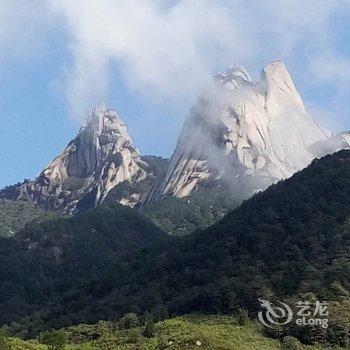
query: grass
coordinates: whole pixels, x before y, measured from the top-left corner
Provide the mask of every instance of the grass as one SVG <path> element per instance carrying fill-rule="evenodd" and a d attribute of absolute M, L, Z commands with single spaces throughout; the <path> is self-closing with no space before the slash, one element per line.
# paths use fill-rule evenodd
<path fill-rule="evenodd" d="M 20 339 L 16 338 L 10 338 L 8 342 L 11 348 L 11 350 L 47 350 L 47 347 L 44 345 L 40 344 L 36 341 L 24 341 Z"/>

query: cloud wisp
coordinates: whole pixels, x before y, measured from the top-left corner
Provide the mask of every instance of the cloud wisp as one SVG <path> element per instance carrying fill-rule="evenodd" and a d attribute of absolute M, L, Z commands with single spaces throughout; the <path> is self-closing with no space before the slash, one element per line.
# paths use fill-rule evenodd
<path fill-rule="evenodd" d="M 67 38 L 66 47 L 71 54 L 65 78 L 66 91 L 71 113 L 79 118 L 105 97 L 109 89 L 117 89 L 109 84 L 111 67 L 115 67 L 131 89 L 172 101 L 184 101 L 189 104 L 211 80 L 214 74 L 232 64 L 241 64 L 256 70 L 275 59 L 285 60 L 305 92 L 320 84 L 328 85 L 332 93 L 332 107 L 343 104 L 349 97 L 350 56 L 339 53 L 337 39 L 337 26 L 350 17 L 350 0 L 344 0 L 183 0 L 54 0 L 25 2 L 18 0 L 3 0 L 1 4 L 0 19 L 0 48 L 11 46 L 18 37 L 18 33 L 39 33 L 38 28 L 49 25 L 42 19 L 47 15 L 52 23 L 66 30 Z M 39 39 L 31 35 L 25 42 L 29 45 Z"/>
<path fill-rule="evenodd" d="M 107 88 L 107 74 L 110 63 L 116 63 L 128 85 L 133 89 L 151 89 L 155 94 L 171 98 L 178 95 L 185 96 L 208 83 L 214 63 L 234 56 L 240 61 L 248 50 L 253 50 L 249 42 L 235 32 L 240 20 L 239 15 L 235 20 L 236 25 L 232 26 L 232 18 L 223 6 L 218 6 L 215 1 L 197 0 L 177 1 L 173 5 L 165 6 L 158 1 L 112 0 L 80 0 L 74 1 L 60 0 L 54 2 L 53 11 L 63 17 L 68 28 L 72 42 L 73 69 L 69 72 L 68 83 L 68 95 L 71 105 L 79 112 L 86 103 L 102 98 Z M 79 100 L 82 106 L 76 105 Z"/>

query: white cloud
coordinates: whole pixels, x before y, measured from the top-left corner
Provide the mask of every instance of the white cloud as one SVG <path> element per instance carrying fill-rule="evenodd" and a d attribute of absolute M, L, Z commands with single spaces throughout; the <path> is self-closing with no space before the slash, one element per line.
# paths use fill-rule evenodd
<path fill-rule="evenodd" d="M 158 1 L 144 0 L 140 1 L 134 0 L 78 0 L 74 1 L 64 0 L 53 1 L 55 11 L 64 16 L 72 37 L 72 52 L 74 59 L 74 67 L 69 77 L 69 96 L 74 112 L 80 112 L 87 102 L 94 103 L 103 96 L 107 87 L 106 73 L 111 62 L 116 62 L 129 85 L 137 89 L 152 89 L 154 94 L 161 94 L 169 97 L 181 95 L 185 96 L 206 84 L 211 76 L 214 65 L 220 68 L 220 63 L 234 56 L 239 62 L 248 50 L 253 50 L 240 34 L 244 33 L 243 22 L 238 34 L 237 28 L 242 19 L 238 16 L 234 21 L 235 25 L 231 25 L 235 15 L 226 11 L 226 6 L 218 6 L 215 1 L 199 0 L 185 0 L 176 2 L 172 7 L 166 7 Z M 80 106 L 76 106 L 78 101 L 82 102 Z"/>
<path fill-rule="evenodd" d="M 319 83 L 333 87 L 333 105 L 345 104 L 344 99 L 349 97 L 350 58 L 340 55 L 335 43 L 338 23 L 350 18 L 350 0 L 145 0 L 15 0 L 0 0 L 0 56 L 12 51 L 16 57 L 24 51 L 35 52 L 50 22 L 57 23 L 67 29 L 68 46 L 73 61 L 68 63 L 66 80 L 67 94 L 72 113 L 79 117 L 103 99 L 109 89 L 115 89 L 109 82 L 110 66 L 116 66 L 131 89 L 138 89 L 143 93 L 169 100 L 185 100 L 188 104 L 211 79 L 213 73 L 231 64 L 242 64 L 255 71 L 273 59 L 284 59 L 304 91 L 315 88 Z"/>
<path fill-rule="evenodd" d="M 168 1 L 166 7 L 164 1 L 150 0 L 52 0 L 54 12 L 64 17 L 71 35 L 74 66 L 69 76 L 68 85 L 68 96 L 76 114 L 88 108 L 103 97 L 108 87 L 107 71 L 110 63 L 117 62 L 119 68 L 130 87 L 164 95 L 168 98 L 192 96 L 210 81 L 213 72 L 233 63 L 242 63 L 252 67 L 258 67 L 276 58 L 283 58 L 289 65 L 299 67 L 303 63 L 301 80 L 305 84 L 322 80 L 334 85 L 340 82 L 331 75 L 327 76 L 322 70 L 323 62 L 331 57 L 336 67 L 340 59 L 332 46 L 334 23 L 331 23 L 337 15 L 349 14 L 349 1 L 345 0 L 225 0 L 186 0 Z M 349 69 L 349 62 L 343 60 L 341 67 L 345 70 Z"/>

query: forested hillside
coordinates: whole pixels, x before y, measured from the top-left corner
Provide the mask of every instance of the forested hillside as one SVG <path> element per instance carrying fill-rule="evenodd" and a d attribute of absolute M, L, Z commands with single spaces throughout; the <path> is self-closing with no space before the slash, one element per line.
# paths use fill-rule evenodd
<path fill-rule="evenodd" d="M 133 263 L 147 246 L 160 240 L 167 241 L 168 236 L 135 210 L 116 204 L 105 207 L 99 207 L 76 217 L 59 219 L 42 223 L 34 223 L 27 225 L 26 229 L 20 232 L 13 238 L 0 238 L 0 324 L 15 320 L 21 319 L 27 326 L 21 329 L 21 336 L 26 337 L 43 328 L 52 326 L 50 322 L 44 324 L 45 317 L 51 317 L 51 313 L 64 312 L 64 305 L 70 306 L 71 312 L 68 317 L 59 316 L 50 321 L 56 325 L 68 325 L 83 320 L 90 322 L 105 318 L 110 318 L 115 315 L 114 310 L 109 316 L 105 311 L 104 307 L 97 308 L 91 303 L 86 303 L 81 299 L 83 295 L 87 296 L 91 291 L 95 296 L 91 299 L 97 301 L 105 293 L 104 288 L 110 288 L 111 281 L 106 281 L 100 291 L 96 285 L 97 281 L 116 264 L 123 272 L 128 273 L 128 266 L 123 266 L 126 262 Z M 48 305 L 56 305 L 53 310 L 47 309 Z M 41 309 L 42 315 L 36 312 Z M 61 302 L 65 303 L 58 306 Z"/>
<path fill-rule="evenodd" d="M 178 236 L 183 236 L 198 230 L 203 230 L 221 219 L 231 210 L 241 204 L 243 199 L 238 196 L 234 193 L 222 182 L 218 182 L 216 185 L 195 191 L 190 196 L 183 198 L 179 198 L 170 196 L 158 201 L 144 205 L 140 208 L 142 213 L 149 218 L 158 226 L 170 234 Z"/>
<path fill-rule="evenodd" d="M 33 221 L 39 222 L 42 221 L 51 220 L 60 216 L 61 214 L 44 210 L 32 203 L 20 200 L 18 201 L 2 199 L 0 201 L 0 236 L 11 236 L 21 229 L 23 229 L 26 224 Z"/>
<path fill-rule="evenodd" d="M 279 337 L 292 334 L 307 343 L 325 341 L 344 346 L 350 342 L 350 277 L 350 151 L 343 151 L 313 162 L 307 169 L 255 196 L 227 215 L 223 220 L 206 230 L 181 238 L 172 238 L 161 233 L 148 221 L 131 209 L 102 207 L 76 218 L 29 227 L 8 244 L 2 243 L 0 275 L 2 282 L 0 313 L 2 322 L 18 321 L 11 326 L 13 331 L 35 333 L 44 328 L 66 326 L 71 324 L 117 318 L 128 312 L 140 314 L 149 311 L 157 318 L 197 311 L 208 313 L 237 313 L 239 309 L 246 309 L 254 317 L 258 309 L 258 298 L 294 300 L 327 300 L 331 302 L 330 326 L 327 331 L 313 333 L 308 329 L 284 329 L 272 335 Z M 23 310 L 32 316 L 26 318 L 17 310 Z"/>

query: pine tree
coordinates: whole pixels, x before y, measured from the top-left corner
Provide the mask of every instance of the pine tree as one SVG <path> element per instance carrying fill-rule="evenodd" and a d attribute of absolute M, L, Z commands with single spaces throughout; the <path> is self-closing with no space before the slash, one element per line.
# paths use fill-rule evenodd
<path fill-rule="evenodd" d="M 155 333 L 155 328 L 153 318 L 153 316 L 147 313 L 146 316 L 145 326 L 143 334 L 148 338 L 150 338 L 154 337 Z"/>

